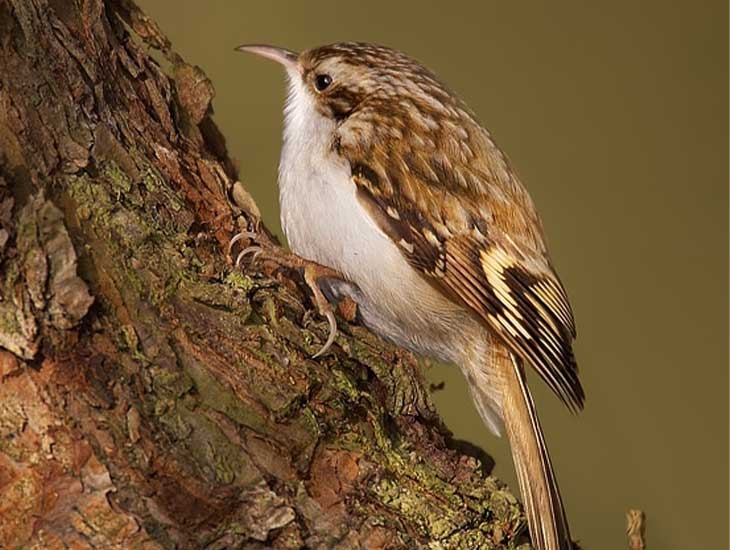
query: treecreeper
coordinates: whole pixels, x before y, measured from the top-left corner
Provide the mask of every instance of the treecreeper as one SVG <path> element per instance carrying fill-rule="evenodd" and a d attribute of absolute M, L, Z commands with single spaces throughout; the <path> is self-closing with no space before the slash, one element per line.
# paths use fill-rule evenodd
<path fill-rule="evenodd" d="M 433 73 L 403 53 L 386 47 L 361 43 L 337 43 L 297 53 L 273 46 L 245 45 L 238 48 L 276 61 L 285 67 L 288 83 L 283 144 L 279 169 L 279 192 L 282 227 L 292 251 L 298 255 L 317 307 L 330 320 L 330 337 L 319 355 L 335 340 L 336 321 L 328 300 L 353 299 L 363 323 L 377 334 L 417 354 L 460 365 L 480 416 L 491 431 L 498 435 L 505 431 L 509 439 L 533 544 L 539 550 L 570 550 L 573 546 L 562 500 L 536 410 L 526 382 L 525 365 L 530 365 L 573 412 L 583 408 L 584 396 L 572 347 L 576 332 L 571 306 L 548 254 L 540 218 L 531 199 L 504 154 L 467 106 L 443 85 Z M 256 233 L 243 232 L 232 239 L 253 241 L 238 257 L 267 251 L 255 245 Z"/>

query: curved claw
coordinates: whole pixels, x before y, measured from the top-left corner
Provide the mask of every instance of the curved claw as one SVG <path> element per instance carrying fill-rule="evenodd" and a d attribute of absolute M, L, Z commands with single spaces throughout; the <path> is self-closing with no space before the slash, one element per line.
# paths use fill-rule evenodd
<path fill-rule="evenodd" d="M 250 246 L 243 249 L 238 255 L 235 262 L 236 267 L 240 266 L 243 259 L 249 254 L 253 254 L 252 262 L 255 261 L 258 256 L 263 252 L 263 248 L 259 246 L 253 245 L 255 246 Z"/>
<path fill-rule="evenodd" d="M 256 241 L 257 233 L 249 231 L 242 231 L 237 234 L 233 237 L 229 243 L 228 248 L 228 252 L 229 256 L 232 252 L 235 243 L 245 238 L 251 241 Z"/>
<path fill-rule="evenodd" d="M 312 356 L 313 359 L 319 357 L 328 351 L 328 350 L 334 342 L 337 334 L 337 325 L 335 315 L 333 311 L 330 309 L 323 313 L 328 320 L 329 326 L 329 335 L 327 340 L 321 349 L 317 353 Z"/>

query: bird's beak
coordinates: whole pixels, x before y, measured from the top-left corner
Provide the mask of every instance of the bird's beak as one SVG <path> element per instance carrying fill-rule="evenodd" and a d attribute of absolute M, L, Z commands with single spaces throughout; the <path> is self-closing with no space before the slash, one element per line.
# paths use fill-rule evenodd
<path fill-rule="evenodd" d="M 245 44 L 235 48 L 236 51 L 247 52 L 252 53 L 270 59 L 279 63 L 285 67 L 289 71 L 297 71 L 299 55 L 297 53 L 287 49 L 267 45 L 249 44 Z"/>

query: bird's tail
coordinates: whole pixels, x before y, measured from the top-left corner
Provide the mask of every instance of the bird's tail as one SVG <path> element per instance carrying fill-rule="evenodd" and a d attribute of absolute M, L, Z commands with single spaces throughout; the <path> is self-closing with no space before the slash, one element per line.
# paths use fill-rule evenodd
<path fill-rule="evenodd" d="M 573 546 L 565 513 L 560 494 L 533 401 L 526 383 L 525 374 L 520 360 L 508 353 L 501 361 L 502 386 L 502 413 L 504 424 L 509 440 L 520 488 L 522 494 L 532 542 L 536 550 L 572 550 Z"/>

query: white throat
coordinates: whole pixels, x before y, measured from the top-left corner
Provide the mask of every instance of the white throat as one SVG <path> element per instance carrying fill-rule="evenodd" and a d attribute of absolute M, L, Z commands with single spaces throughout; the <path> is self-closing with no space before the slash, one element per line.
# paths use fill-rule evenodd
<path fill-rule="evenodd" d="M 279 168 L 279 186 L 281 223 L 290 246 L 294 252 L 306 258 L 334 268 L 328 252 L 331 247 L 338 247 L 338 234 L 330 234 L 329 228 L 336 224 L 342 204 L 351 204 L 355 208 L 355 186 L 350 180 L 350 165 L 332 151 L 332 144 L 336 128 L 335 123 L 321 114 L 316 108 L 315 99 L 306 88 L 299 74 L 293 71 L 288 73 L 289 90 L 284 111 L 283 144 Z"/>
<path fill-rule="evenodd" d="M 318 161 L 322 160 L 322 154 L 330 155 L 331 143 L 336 127 L 334 122 L 324 116 L 317 110 L 314 99 L 303 83 L 301 77 L 297 72 L 287 71 L 288 93 L 284 110 L 284 145 L 280 168 L 284 165 L 285 155 L 297 155 L 299 161 L 305 160 L 301 156 L 316 156 Z M 304 151 L 307 155 L 301 155 Z"/>

